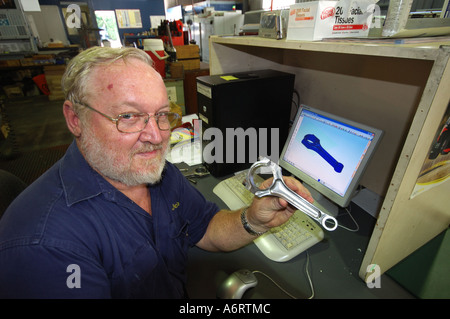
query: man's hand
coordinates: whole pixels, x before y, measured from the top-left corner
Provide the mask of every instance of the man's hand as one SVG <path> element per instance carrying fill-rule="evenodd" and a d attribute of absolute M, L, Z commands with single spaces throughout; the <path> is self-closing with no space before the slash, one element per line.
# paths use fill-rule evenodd
<path fill-rule="evenodd" d="M 251 205 L 247 211 L 247 219 L 254 231 L 263 232 L 273 227 L 279 226 L 286 222 L 297 209 L 283 199 L 272 196 L 266 196 L 261 198 L 255 197 Z M 315 202 L 310 193 L 299 181 L 292 177 L 282 177 L 285 183 L 290 189 L 304 198 L 311 203 Z M 264 189 L 269 188 L 272 184 L 273 178 L 266 180 L 260 185 L 260 189 Z"/>

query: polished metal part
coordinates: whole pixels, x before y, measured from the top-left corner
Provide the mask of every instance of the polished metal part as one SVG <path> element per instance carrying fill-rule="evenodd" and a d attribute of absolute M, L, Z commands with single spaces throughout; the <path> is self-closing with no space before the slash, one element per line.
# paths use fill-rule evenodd
<path fill-rule="evenodd" d="M 281 198 L 285 200 L 299 210 L 320 223 L 325 230 L 332 231 L 337 228 L 338 224 L 337 220 L 324 212 L 290 189 L 284 182 L 281 169 L 278 165 L 267 158 L 260 158 L 260 160 L 254 163 L 249 169 L 247 177 L 247 186 L 252 193 L 257 197 L 274 196 Z M 267 167 L 271 169 L 273 176 L 273 180 L 271 186 L 265 189 L 261 189 L 254 183 L 254 175 L 257 169 L 262 167 Z M 327 222 L 332 223 L 332 227 L 328 225 Z"/>

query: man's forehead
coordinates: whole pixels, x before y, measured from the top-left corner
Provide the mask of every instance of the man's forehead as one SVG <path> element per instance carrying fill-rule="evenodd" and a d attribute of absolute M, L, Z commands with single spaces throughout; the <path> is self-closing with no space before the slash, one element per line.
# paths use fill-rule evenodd
<path fill-rule="evenodd" d="M 118 60 L 111 63 L 96 66 L 89 77 L 88 82 L 90 82 L 87 88 L 98 85 L 109 90 L 116 89 L 126 84 L 125 80 L 129 81 L 128 85 L 133 85 L 133 83 L 142 82 L 153 85 L 157 83 L 164 85 L 164 81 L 156 70 L 152 66 L 145 62 L 137 59 L 132 59 L 130 58 L 126 60 Z M 151 80 L 151 83 L 147 82 Z"/>

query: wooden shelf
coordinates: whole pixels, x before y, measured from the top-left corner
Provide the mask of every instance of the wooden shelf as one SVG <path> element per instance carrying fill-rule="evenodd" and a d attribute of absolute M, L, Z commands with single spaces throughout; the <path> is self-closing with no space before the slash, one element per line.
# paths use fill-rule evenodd
<path fill-rule="evenodd" d="M 293 50 L 350 54 L 403 58 L 408 58 L 424 60 L 434 60 L 438 54 L 437 50 L 442 46 L 446 46 L 450 45 L 450 41 L 440 42 L 393 44 L 389 43 L 383 44 L 371 44 L 368 39 L 368 43 L 337 42 L 307 41 L 289 41 L 285 39 L 278 40 L 263 38 L 256 36 L 211 36 L 212 43 L 218 43 L 226 45 L 239 45 L 255 47 L 260 47 Z"/>

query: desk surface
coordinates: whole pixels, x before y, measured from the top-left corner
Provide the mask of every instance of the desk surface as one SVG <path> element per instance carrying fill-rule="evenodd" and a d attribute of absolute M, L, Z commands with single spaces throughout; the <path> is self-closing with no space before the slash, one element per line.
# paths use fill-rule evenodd
<path fill-rule="evenodd" d="M 315 298 L 321 299 L 332 298 L 415 298 L 411 294 L 400 286 L 387 275 L 382 275 L 380 280 L 381 288 L 369 288 L 358 275 L 359 269 L 375 222 L 374 218 L 356 205 L 352 203 L 352 215 L 358 223 L 360 228 L 358 232 L 352 232 L 339 228 L 333 232 L 326 232 L 325 239 L 308 250 L 309 257 L 309 272 L 314 286 Z M 236 251 L 225 253 L 210 253 L 197 248 L 191 249 L 189 256 L 187 288 L 190 298 L 216 298 L 216 292 L 219 285 L 233 272 L 240 269 L 258 270 L 269 276 L 291 294 L 301 299 L 311 297 L 311 291 L 305 270 L 308 255 L 304 252 L 286 263 L 280 263 L 269 260 L 258 249 L 255 244 L 252 243 Z M 266 299 L 289 298 L 268 279 L 257 273 L 258 285 L 245 293 L 243 299 L 251 298 Z M 217 203 L 220 208 L 228 208 L 213 192 L 213 188 L 221 179 L 209 176 L 197 180 L 196 187 L 207 199 Z M 337 218 L 340 224 L 352 229 L 354 225 L 349 216 L 341 212 Z"/>

